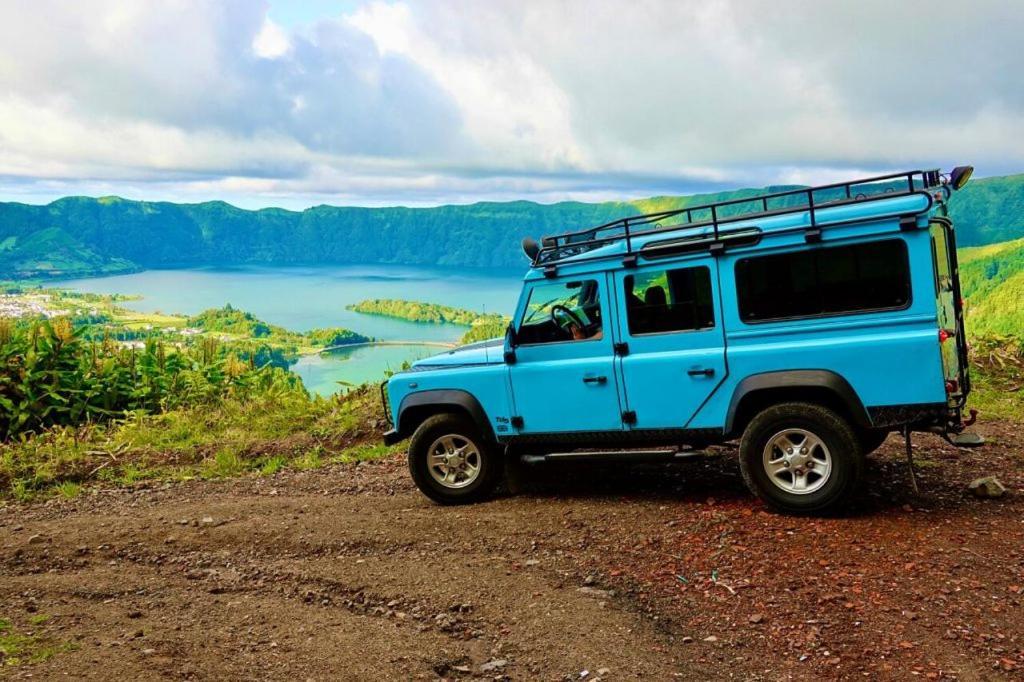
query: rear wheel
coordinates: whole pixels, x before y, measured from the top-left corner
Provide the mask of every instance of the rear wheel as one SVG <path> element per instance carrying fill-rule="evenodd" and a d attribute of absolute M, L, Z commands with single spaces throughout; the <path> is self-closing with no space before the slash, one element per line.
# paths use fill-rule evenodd
<path fill-rule="evenodd" d="M 744 432 L 740 445 L 740 466 L 746 485 L 767 504 L 777 510 L 792 513 L 820 513 L 834 511 L 844 506 L 854 491 L 863 471 L 863 453 L 861 443 L 850 424 L 835 412 L 819 405 L 808 403 L 783 403 L 766 409 L 753 418 Z"/>
<path fill-rule="evenodd" d="M 481 435 L 475 423 L 463 415 L 446 413 L 427 418 L 411 437 L 408 459 L 411 476 L 419 489 L 432 500 L 444 504 L 459 504 L 479 501 L 491 495 L 501 477 L 503 469 L 500 454 L 496 445 Z"/>

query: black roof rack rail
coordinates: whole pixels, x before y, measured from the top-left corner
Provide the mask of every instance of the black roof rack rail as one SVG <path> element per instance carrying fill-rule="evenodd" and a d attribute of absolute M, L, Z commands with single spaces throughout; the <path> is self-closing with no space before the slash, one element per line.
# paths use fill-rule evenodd
<path fill-rule="evenodd" d="M 614 256 L 628 256 L 634 253 L 632 238 L 655 233 L 664 234 L 703 229 L 702 235 L 712 244 L 724 238 L 720 226 L 738 221 L 808 211 L 810 222 L 805 237 L 811 242 L 820 240 L 821 226 L 817 224 L 816 209 L 871 201 L 918 193 L 945 184 L 939 169 L 908 171 L 859 179 L 850 181 L 763 194 L 682 208 L 626 217 L 590 228 L 542 237 L 540 248 L 532 263 L 534 267 L 545 266 L 545 274 L 550 277 L 555 275 L 555 264 L 567 258 L 584 254 L 606 244 L 625 240 L 626 250 Z M 658 225 L 667 218 L 683 218 L 670 225 Z M 880 189 L 879 193 L 869 194 L 859 190 Z M 743 210 L 743 205 L 752 205 L 755 210 Z"/>

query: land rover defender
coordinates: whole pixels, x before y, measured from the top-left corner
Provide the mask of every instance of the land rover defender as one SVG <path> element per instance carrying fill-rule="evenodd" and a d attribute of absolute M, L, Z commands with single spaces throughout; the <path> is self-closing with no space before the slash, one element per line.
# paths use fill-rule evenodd
<path fill-rule="evenodd" d="M 531 265 L 505 338 L 469 345 L 419 361 L 388 379 L 381 392 L 391 428 L 384 437 L 391 444 L 410 437 L 408 460 L 412 477 L 423 493 L 439 503 L 463 503 L 485 499 L 502 479 L 508 457 L 528 463 L 561 460 L 634 462 L 683 459 L 709 445 L 738 440 L 739 466 L 750 490 L 778 511 L 816 513 L 843 507 L 856 489 L 867 456 L 892 432 L 930 431 L 948 437 L 962 431 L 970 383 L 954 229 L 946 208 L 954 192 L 966 183 L 973 169 L 965 165 L 948 174 L 920 170 L 748 197 L 626 218 L 588 229 L 523 242 Z"/>

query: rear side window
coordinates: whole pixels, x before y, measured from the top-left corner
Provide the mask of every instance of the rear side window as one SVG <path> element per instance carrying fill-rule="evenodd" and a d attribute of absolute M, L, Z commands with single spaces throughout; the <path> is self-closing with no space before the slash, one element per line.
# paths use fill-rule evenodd
<path fill-rule="evenodd" d="M 624 282 L 627 305 L 627 316 L 630 335 L 695 330 L 714 327 L 714 317 L 710 270 L 705 266 L 665 270 L 653 270 L 625 277 Z"/>
<path fill-rule="evenodd" d="M 839 247 L 817 248 L 796 252 L 741 259 L 736 266 L 736 278 L 740 318 L 746 322 L 812 317 L 861 312 L 901 309 L 909 305 L 911 293 L 907 248 L 902 240 L 895 239 Z"/>

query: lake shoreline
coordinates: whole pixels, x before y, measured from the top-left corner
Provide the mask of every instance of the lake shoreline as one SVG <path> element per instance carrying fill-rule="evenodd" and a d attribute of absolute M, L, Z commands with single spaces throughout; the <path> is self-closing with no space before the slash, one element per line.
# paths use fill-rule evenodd
<path fill-rule="evenodd" d="M 409 340 L 372 340 L 370 341 L 340 345 L 312 350 L 300 353 L 300 356 L 311 356 L 334 351 L 354 348 L 374 346 L 384 347 L 389 346 L 422 346 L 449 349 L 454 349 L 460 345 L 456 342 L 425 341 Z"/>
<path fill-rule="evenodd" d="M 468 270 L 464 268 L 362 265 L 310 267 L 249 266 L 149 269 L 138 273 L 48 282 L 47 286 L 65 288 L 87 293 L 141 295 L 118 305 L 139 313 L 172 312 L 191 317 L 211 308 L 219 309 L 230 303 L 234 309 L 246 311 L 269 324 L 299 333 L 319 328 L 346 328 L 374 341 L 365 345 L 347 345 L 325 352 L 325 348 L 300 348 L 299 359 L 289 366 L 313 392 L 326 395 L 345 390 L 349 386 L 382 379 L 385 374 L 424 357 L 445 352 L 458 345 L 469 328 L 459 324 L 414 322 L 346 310 L 346 306 L 369 298 L 392 299 L 414 298 L 440 305 L 505 315 L 513 313 L 522 287 L 522 272 Z"/>

